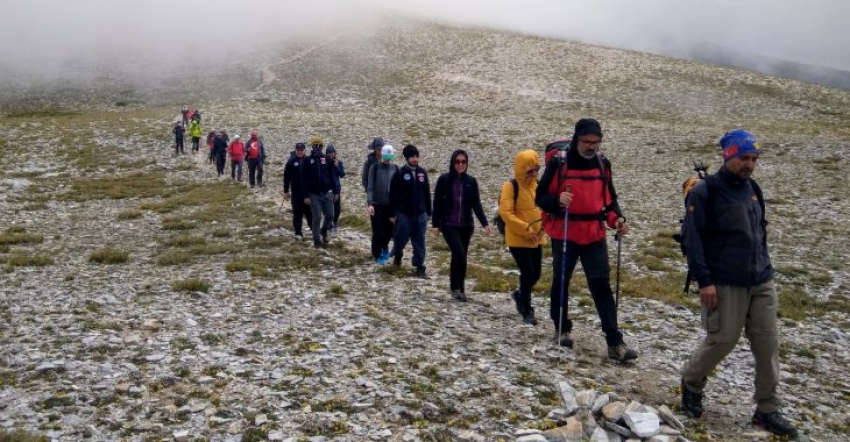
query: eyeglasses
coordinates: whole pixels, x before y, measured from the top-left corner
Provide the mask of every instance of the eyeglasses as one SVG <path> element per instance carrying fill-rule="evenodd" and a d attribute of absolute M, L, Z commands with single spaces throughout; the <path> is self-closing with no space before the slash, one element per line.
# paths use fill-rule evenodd
<path fill-rule="evenodd" d="M 527 173 L 530 174 L 534 173 L 538 173 L 540 169 L 540 167 L 539 166 L 527 170 Z"/>
<path fill-rule="evenodd" d="M 463 165 L 467 164 L 467 161 L 465 160 L 459 159 L 454 161 L 454 164 L 459 165 Z"/>
<path fill-rule="evenodd" d="M 578 141 L 581 144 L 594 147 L 599 146 L 602 142 L 602 140 L 586 140 L 579 138 Z"/>

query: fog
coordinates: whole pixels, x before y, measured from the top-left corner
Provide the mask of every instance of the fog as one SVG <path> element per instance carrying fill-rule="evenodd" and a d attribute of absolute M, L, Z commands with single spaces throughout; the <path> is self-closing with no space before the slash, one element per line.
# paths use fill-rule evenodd
<path fill-rule="evenodd" d="M 707 2 L 680 0 L 515 0 L 283 0 L 182 0 L 178 2 L 159 0 L 0 0 L 0 75 L 14 83 L 97 75 L 104 66 L 127 75 L 169 71 L 174 66 L 200 60 L 237 58 L 294 38 L 317 38 L 341 30 L 369 30 L 405 16 L 459 25 L 486 27 L 683 57 L 698 56 L 706 47 L 735 55 L 731 58 L 750 68 L 762 68 L 765 60 L 778 59 L 850 71 L 850 27 L 844 22 L 850 15 L 850 3 L 846 0 L 714 0 Z M 755 67 L 746 58 L 760 59 Z"/>

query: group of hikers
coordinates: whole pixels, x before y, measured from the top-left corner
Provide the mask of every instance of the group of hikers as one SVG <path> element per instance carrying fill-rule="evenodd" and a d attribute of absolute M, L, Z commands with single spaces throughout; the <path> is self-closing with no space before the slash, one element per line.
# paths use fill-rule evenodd
<path fill-rule="evenodd" d="M 755 410 L 751 423 L 777 435 L 796 437 L 799 431 L 780 413 L 778 332 L 777 328 L 778 300 L 767 248 L 764 197 L 752 177 L 759 155 L 759 143 L 752 134 L 740 128 L 726 133 L 720 141 L 723 163 L 717 173 L 705 177 L 688 193 L 681 235 L 690 277 L 698 283 L 705 337 L 681 371 L 681 406 L 690 417 L 701 417 L 707 377 L 732 350 L 745 329 L 755 360 Z M 618 325 L 618 306 L 611 285 L 606 229 L 615 230 L 617 240 L 629 234 L 629 223 L 618 203 L 610 162 L 601 152 L 603 133 L 600 122 L 585 117 L 575 124 L 572 138 L 547 144 L 543 164 L 536 149 L 521 150 L 513 159 L 513 177 L 501 186 L 497 218 L 504 228 L 504 240 L 519 270 L 518 288 L 510 295 L 524 324 L 537 325 L 531 289 L 540 279 L 544 245 L 551 243 L 553 275 L 549 292 L 549 317 L 554 326 L 554 344 L 572 349 L 573 322 L 569 316 L 569 284 L 579 260 L 605 337 L 608 357 L 623 363 L 637 359 L 638 352 L 626 344 Z M 405 163 L 397 166 L 395 147 L 376 136 L 367 146 L 369 152 L 361 170 L 361 184 L 366 196 L 366 212 L 371 224 L 371 252 L 376 264 L 401 266 L 407 244 L 412 243 L 412 263 L 416 277 L 427 278 L 425 237 L 429 221 L 432 233 L 443 237 L 451 253 L 449 287 L 452 298 L 460 302 L 468 301 L 465 285 L 468 252 L 476 218 L 487 236 L 493 231 L 482 206 L 478 181 L 469 173 L 470 153 L 460 148 L 451 153 L 447 171 L 438 177 L 432 194 L 428 172 L 420 166 L 420 150 L 410 143 L 400 151 Z M 303 219 L 310 226 L 314 248 L 325 248 L 329 242 L 329 233 L 339 226 L 341 181 L 347 172 L 334 147 L 315 135 L 307 143 L 297 142 L 285 166 L 283 176 L 283 197 L 291 202 L 293 234 L 303 241 Z M 224 153 L 231 155 L 231 178 L 241 181 L 241 161 L 249 160 L 250 184 L 262 185 L 262 165 L 266 154 L 254 130 L 246 148 L 237 135 L 229 145 L 226 133 L 218 131 L 208 137 L 219 175 L 223 174 Z"/>
<path fill-rule="evenodd" d="M 201 115 L 198 110 L 190 111 L 188 107 L 184 105 L 181 111 L 180 117 L 174 124 L 172 128 L 172 132 L 175 138 L 175 155 L 185 154 L 184 147 L 184 141 L 187 129 L 192 140 L 192 149 L 193 153 L 198 153 L 200 146 L 200 140 L 202 136 L 201 123 Z"/>

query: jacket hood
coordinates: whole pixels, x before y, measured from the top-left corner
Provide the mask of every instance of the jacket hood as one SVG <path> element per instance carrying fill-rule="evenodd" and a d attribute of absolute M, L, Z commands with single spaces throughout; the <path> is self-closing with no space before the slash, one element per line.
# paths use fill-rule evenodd
<path fill-rule="evenodd" d="M 454 167 L 454 162 L 457 156 L 462 155 L 467 159 L 467 168 L 462 175 L 467 173 L 469 164 L 469 155 L 465 150 L 461 149 L 456 149 L 451 155 L 449 166 L 449 175 L 453 177 L 458 176 L 458 175 Z"/>
<path fill-rule="evenodd" d="M 529 168 L 540 168 L 540 159 L 538 154 L 533 148 L 519 152 L 516 156 L 514 162 L 514 178 L 521 184 L 530 182 L 527 172 Z M 536 175 L 534 177 L 536 180 Z"/>

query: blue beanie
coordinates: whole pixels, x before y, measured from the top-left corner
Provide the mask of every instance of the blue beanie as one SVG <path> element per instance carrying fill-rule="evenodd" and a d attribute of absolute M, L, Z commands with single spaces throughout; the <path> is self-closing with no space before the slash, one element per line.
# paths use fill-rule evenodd
<path fill-rule="evenodd" d="M 725 162 L 745 154 L 753 153 L 759 155 L 760 142 L 749 132 L 743 129 L 738 129 L 726 133 L 721 139 L 719 143 L 722 150 L 722 156 Z"/>

